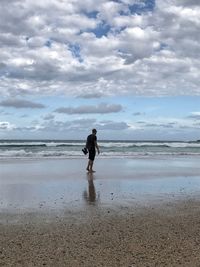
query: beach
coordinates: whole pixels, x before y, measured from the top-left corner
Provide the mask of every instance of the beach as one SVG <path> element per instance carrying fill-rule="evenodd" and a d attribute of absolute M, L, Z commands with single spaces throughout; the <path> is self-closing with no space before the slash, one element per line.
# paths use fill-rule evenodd
<path fill-rule="evenodd" d="M 78 159 L 9 159 L 1 160 L 0 177 L 0 234 L 1 238 L 0 251 L 0 266 L 111 266 L 199 266 L 200 256 L 200 170 L 198 157 L 160 157 L 154 158 L 137 158 L 113 159 L 97 158 L 94 166 L 96 171 L 93 175 L 86 172 L 86 158 Z"/>

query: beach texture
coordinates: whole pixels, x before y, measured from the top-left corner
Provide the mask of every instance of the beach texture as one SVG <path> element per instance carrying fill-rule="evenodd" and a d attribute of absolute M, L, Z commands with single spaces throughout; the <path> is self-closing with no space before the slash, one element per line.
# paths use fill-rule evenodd
<path fill-rule="evenodd" d="M 97 161 L 95 165 L 97 172 L 93 175 L 88 175 L 85 170 L 86 160 L 3 161 L 1 162 L 0 183 L 0 266 L 27 267 L 31 266 L 74 267 L 120 267 L 175 266 L 196 267 L 200 266 L 200 192 L 199 165 L 197 160 L 180 158 L 176 159 L 133 159 L 117 159 Z"/>
<path fill-rule="evenodd" d="M 122 208 L 117 210 L 105 209 L 100 212 L 96 210 L 86 214 L 68 214 L 66 218 L 55 218 L 49 221 L 45 219 L 45 217 L 35 220 L 34 214 L 26 215 L 22 224 L 23 216 L 21 218 L 21 223 L 13 225 L 0 225 L 0 235 L 1 239 L 0 252 L 0 266 L 61 266 L 72 266 L 76 267 L 83 266 L 87 267 L 102 266 L 108 267 L 121 266 L 125 267 L 134 266 L 142 267 L 149 266 L 199 266 L 200 262 L 200 201 L 186 200 L 178 203 L 165 204 L 165 206 L 154 208 L 149 208 L 141 207 L 134 210 L 127 208 L 126 211 Z"/>

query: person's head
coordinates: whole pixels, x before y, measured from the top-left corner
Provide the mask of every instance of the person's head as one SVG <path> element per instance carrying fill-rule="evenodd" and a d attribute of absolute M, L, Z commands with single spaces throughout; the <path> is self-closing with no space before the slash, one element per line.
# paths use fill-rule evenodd
<path fill-rule="evenodd" d="M 92 134 L 95 134 L 96 136 L 97 130 L 96 129 L 92 129 Z"/>

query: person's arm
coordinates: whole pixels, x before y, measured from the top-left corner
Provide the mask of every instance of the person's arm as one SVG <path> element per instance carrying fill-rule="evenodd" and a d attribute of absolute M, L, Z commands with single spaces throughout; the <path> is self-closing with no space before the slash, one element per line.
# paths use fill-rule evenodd
<path fill-rule="evenodd" d="M 97 141 L 95 141 L 95 146 L 98 152 L 99 155 L 100 152 L 99 147 L 97 143 Z"/>

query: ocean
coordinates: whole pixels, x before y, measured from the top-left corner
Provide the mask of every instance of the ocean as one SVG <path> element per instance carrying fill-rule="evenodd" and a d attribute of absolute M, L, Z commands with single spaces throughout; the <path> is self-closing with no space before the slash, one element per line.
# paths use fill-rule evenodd
<path fill-rule="evenodd" d="M 98 141 L 101 153 L 100 152 L 100 157 L 107 158 L 136 158 L 140 157 L 173 156 L 200 156 L 200 142 L 196 141 L 187 142 L 179 141 L 117 141 L 105 140 L 103 141 Z M 24 158 L 34 159 L 43 158 L 77 158 L 88 157 L 83 154 L 82 149 L 85 145 L 85 141 L 65 140 L 0 140 L 0 159 L 4 159 L 13 158 L 11 159 Z"/>

